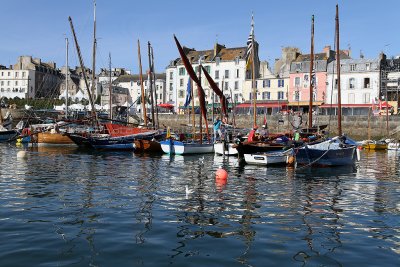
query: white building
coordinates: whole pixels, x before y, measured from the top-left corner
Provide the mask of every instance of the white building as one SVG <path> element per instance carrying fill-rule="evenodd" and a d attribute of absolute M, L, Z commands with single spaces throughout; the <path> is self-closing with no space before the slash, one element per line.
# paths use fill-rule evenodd
<path fill-rule="evenodd" d="M 340 61 L 341 69 L 341 104 L 370 104 L 377 103 L 379 99 L 379 78 L 380 74 L 379 63 L 379 59 L 366 59 L 363 58 L 359 59 L 345 59 Z M 338 102 L 336 61 L 333 61 L 328 64 L 327 77 L 326 101 L 325 104 L 337 104 Z"/>
<path fill-rule="evenodd" d="M 31 70 L 17 70 L 2 68 L 0 71 L 0 97 L 13 98 L 17 97 L 21 99 L 28 98 L 34 98 L 35 94 L 34 86 L 35 82 L 35 71 Z"/>
<path fill-rule="evenodd" d="M 187 57 L 191 63 L 197 75 L 198 73 L 199 61 L 201 58 L 201 63 L 227 97 L 232 94 L 233 98 L 241 102 L 244 84 L 247 76 L 252 77 L 246 69 L 246 62 L 245 58 L 246 52 L 246 47 L 231 48 L 227 48 L 223 45 L 215 44 L 214 49 L 210 50 L 197 51 L 193 49 L 183 48 Z M 187 88 L 189 76 L 180 58 L 175 59 L 177 60 L 172 61 L 166 70 L 166 99 L 168 103 L 175 105 L 175 111 L 180 112 L 185 102 Z M 206 103 L 212 104 L 212 90 L 203 73 L 201 81 L 206 97 Z M 197 94 L 197 87 L 193 83 L 195 100 L 195 106 L 199 105 Z M 256 73 L 259 73 L 259 60 L 256 58 L 257 66 Z M 217 95 L 213 101 L 218 103 Z"/>
<path fill-rule="evenodd" d="M 141 95 L 140 75 L 122 75 L 116 79 L 113 83 L 114 84 L 120 87 L 127 88 L 129 91 L 130 97 L 132 101 L 136 101 Z M 158 104 L 166 103 L 166 81 L 165 79 L 166 77 L 164 73 L 162 74 L 155 74 L 156 79 L 154 83 L 156 88 L 153 88 L 153 92 L 157 94 L 157 97 L 154 95 L 154 99 L 157 98 L 157 105 Z M 144 79 L 143 84 L 146 95 L 149 95 L 149 91 L 150 89 L 148 75 L 144 75 L 143 78 Z"/>

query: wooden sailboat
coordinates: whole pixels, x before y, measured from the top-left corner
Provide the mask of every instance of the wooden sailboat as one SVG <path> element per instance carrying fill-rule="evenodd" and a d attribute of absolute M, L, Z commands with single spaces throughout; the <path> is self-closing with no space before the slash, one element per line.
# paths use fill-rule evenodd
<path fill-rule="evenodd" d="M 388 149 L 388 144 L 383 140 L 378 141 L 374 140 L 371 140 L 371 128 L 370 121 L 371 113 L 371 109 L 370 107 L 368 114 L 368 139 L 363 141 L 362 143 L 362 147 L 363 149 L 372 150 L 384 150 Z"/>
<path fill-rule="evenodd" d="M 19 134 L 18 130 L 14 129 L 11 129 L 12 123 L 12 121 L 11 116 L 7 116 L 7 118 L 3 118 L 2 112 L 1 109 L 1 100 L 2 98 L 0 96 L 0 142 L 6 142 L 14 140 Z"/>
<path fill-rule="evenodd" d="M 205 96 L 204 91 L 201 85 L 201 60 L 199 63 L 199 76 L 198 78 L 193 69 L 180 44 L 175 35 L 174 34 L 174 38 L 179 52 L 184 65 L 191 79 L 197 84 L 197 88 L 201 111 L 200 122 L 200 139 L 196 141 L 194 137 L 191 142 L 185 142 L 174 140 L 171 138 L 161 142 L 160 141 L 162 149 L 165 153 L 172 154 L 193 154 L 214 153 L 214 147 L 210 140 L 208 128 L 207 115 L 205 101 Z M 206 126 L 206 134 L 208 142 L 204 143 L 203 138 L 202 118 L 203 116 Z M 195 125 L 194 121 L 192 125 Z"/>
<path fill-rule="evenodd" d="M 300 148 L 296 149 L 296 162 L 298 165 L 315 166 L 333 166 L 350 165 L 354 164 L 356 146 L 352 145 L 346 143 L 346 137 L 342 135 L 341 120 L 341 99 L 340 76 L 340 60 L 339 37 L 339 20 L 338 5 L 336 5 L 336 30 L 335 34 L 336 44 L 336 62 L 337 68 L 338 90 L 338 136 L 329 140 L 314 142 L 316 143 L 310 143 Z M 314 16 L 312 16 L 311 47 L 313 50 L 314 26 Z M 310 85 L 313 78 L 314 77 L 310 77 Z M 311 64 L 310 69 L 312 70 L 313 66 Z M 312 93 L 309 97 L 312 98 Z"/>

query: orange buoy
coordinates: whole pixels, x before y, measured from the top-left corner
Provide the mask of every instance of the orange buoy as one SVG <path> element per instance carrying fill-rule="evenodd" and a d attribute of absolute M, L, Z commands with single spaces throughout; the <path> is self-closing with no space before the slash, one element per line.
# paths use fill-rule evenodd
<path fill-rule="evenodd" d="M 226 181 L 228 177 L 228 175 L 227 171 L 221 168 L 219 168 L 216 172 L 216 180 Z"/>

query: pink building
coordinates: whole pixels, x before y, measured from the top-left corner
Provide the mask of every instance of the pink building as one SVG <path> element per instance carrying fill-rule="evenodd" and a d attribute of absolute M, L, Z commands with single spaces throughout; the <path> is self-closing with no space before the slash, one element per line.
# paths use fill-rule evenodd
<path fill-rule="evenodd" d="M 294 106 L 292 107 L 300 106 L 304 108 L 303 110 L 307 112 L 310 98 L 310 54 L 305 54 L 307 55 L 300 54 L 291 64 L 289 79 L 289 92 L 288 96 L 289 106 Z M 317 106 L 325 102 L 326 98 L 327 68 L 328 63 L 335 60 L 335 51 L 331 50 L 331 46 L 326 46 L 322 53 L 318 53 L 314 54 L 315 84 L 313 91 L 313 100 Z M 349 59 L 349 51 L 341 51 L 341 59 Z"/>

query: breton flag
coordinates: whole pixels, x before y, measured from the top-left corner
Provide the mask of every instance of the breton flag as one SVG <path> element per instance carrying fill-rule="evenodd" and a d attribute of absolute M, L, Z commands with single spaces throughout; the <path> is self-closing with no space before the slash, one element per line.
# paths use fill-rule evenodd
<path fill-rule="evenodd" d="M 185 102 L 184 107 L 188 107 L 191 101 L 191 80 L 189 77 L 187 87 L 187 93 Z"/>
<path fill-rule="evenodd" d="M 246 60 L 246 69 L 249 69 L 252 63 L 253 55 L 253 45 L 255 36 L 254 35 L 254 19 L 252 14 L 251 26 L 251 30 L 247 41 Z"/>

